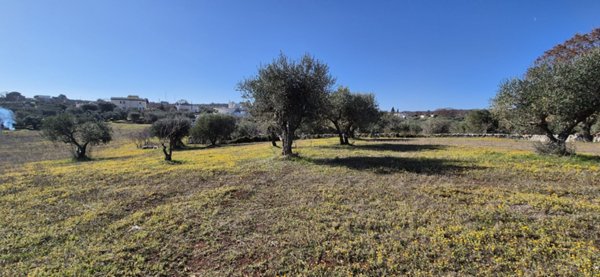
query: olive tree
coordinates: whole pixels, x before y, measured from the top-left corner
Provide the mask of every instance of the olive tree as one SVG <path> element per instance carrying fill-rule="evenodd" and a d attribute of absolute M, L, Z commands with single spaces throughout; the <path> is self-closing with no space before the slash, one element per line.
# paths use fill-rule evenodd
<path fill-rule="evenodd" d="M 235 130 L 236 126 L 236 118 L 230 115 L 220 114 L 202 114 L 197 120 L 195 124 L 191 130 L 191 136 L 195 139 L 203 140 L 208 140 L 212 145 L 216 145 L 220 141 L 224 140 L 230 137 Z"/>
<path fill-rule="evenodd" d="M 516 78 L 502 83 L 498 93 L 493 102 L 493 111 L 503 122 L 522 129 L 530 126 L 546 135 L 558 154 L 568 154 L 565 142 L 569 135 L 573 132 L 575 127 L 589 119 L 600 111 L 600 58 L 600 48 L 596 47 L 570 59 L 558 62 L 551 60 L 552 62 L 538 62 L 528 70 L 523 78 Z"/>
<path fill-rule="evenodd" d="M 422 131 L 423 133 L 428 135 L 441 134 L 449 133 L 452 123 L 452 121 L 448 119 L 444 118 L 427 118 L 421 125 Z"/>
<path fill-rule="evenodd" d="M 493 117 L 490 111 L 486 109 L 480 109 L 476 110 L 471 110 L 465 117 L 464 122 L 466 131 L 474 133 L 486 133 L 495 131 L 497 127 L 497 121 Z"/>
<path fill-rule="evenodd" d="M 63 113 L 58 115 L 49 117 L 43 120 L 42 127 L 42 135 L 48 139 L 55 142 L 60 142 L 72 145 L 74 149 L 73 153 L 75 159 L 80 161 L 88 159 L 87 154 L 88 147 L 95 145 L 109 143 L 112 139 L 112 130 L 106 123 L 89 116 L 76 116 L 67 113 Z"/>
<path fill-rule="evenodd" d="M 149 128 L 145 128 L 140 130 L 132 132 L 128 135 L 129 140 L 133 142 L 136 146 L 138 148 L 142 148 L 146 147 L 150 145 L 150 141 L 152 137 L 151 129 Z"/>
<path fill-rule="evenodd" d="M 349 144 L 348 137 L 353 137 L 354 133 L 357 128 L 366 129 L 372 124 L 378 121 L 380 114 L 378 107 L 373 94 L 365 94 L 351 93 L 347 87 L 340 87 L 329 96 L 328 111 L 326 114 L 327 119 L 334 125 L 339 137 L 341 146 Z"/>
<path fill-rule="evenodd" d="M 165 155 L 165 161 L 171 161 L 173 149 L 175 149 L 184 137 L 188 135 L 191 126 L 191 122 L 188 118 L 180 117 L 175 117 L 173 118 L 167 118 L 159 120 L 153 123 L 151 127 L 151 131 L 152 135 L 160 139 L 160 141 L 164 155 Z"/>
<path fill-rule="evenodd" d="M 309 120 L 318 116 L 325 106 L 327 98 L 335 79 L 330 76 L 328 66 L 307 54 L 298 61 L 291 60 L 282 53 L 278 58 L 268 65 L 260 67 L 256 76 L 240 82 L 238 88 L 250 103 L 250 112 L 256 117 L 273 124 L 283 142 L 282 154 L 286 156 L 292 155 L 292 145 L 296 129 L 302 124 L 303 120 Z"/>

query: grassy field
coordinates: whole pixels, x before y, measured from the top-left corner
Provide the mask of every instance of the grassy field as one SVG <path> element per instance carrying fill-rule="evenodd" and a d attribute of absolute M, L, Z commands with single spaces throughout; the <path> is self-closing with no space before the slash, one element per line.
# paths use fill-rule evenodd
<path fill-rule="evenodd" d="M 321 276 L 362 275 L 471 275 L 600 276 L 600 156 L 600 145 L 578 144 L 579 155 L 571 157 L 541 157 L 533 154 L 529 142 L 497 139 L 429 138 L 398 140 L 357 140 L 353 146 L 337 146 L 337 139 L 302 140 L 295 144 L 299 158 L 285 159 L 278 156 L 280 149 L 261 143 L 207 148 L 197 145 L 174 153 L 175 165 L 163 162 L 160 150 L 140 150 L 123 138 L 125 134 L 138 126 L 116 125 L 117 139 L 111 145 L 94 149 L 92 162 L 73 163 L 62 148 L 43 142 L 37 133 L 28 131 L 6 132 L 0 136 L 0 214 L 0 276 L 36 275 L 185 275 L 208 276 L 239 275 L 302 275 Z"/>

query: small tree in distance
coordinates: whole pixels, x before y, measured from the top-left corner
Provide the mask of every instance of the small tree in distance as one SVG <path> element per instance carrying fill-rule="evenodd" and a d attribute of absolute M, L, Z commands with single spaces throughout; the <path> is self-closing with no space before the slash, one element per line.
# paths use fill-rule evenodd
<path fill-rule="evenodd" d="M 42 130 L 42 135 L 52 141 L 57 142 L 62 142 L 74 146 L 74 158 L 79 161 L 88 160 L 87 151 L 89 146 L 109 143 L 112 139 L 112 130 L 106 123 L 91 117 L 82 116 L 78 117 L 67 113 L 63 113 L 56 116 L 46 118 L 43 122 Z"/>
<path fill-rule="evenodd" d="M 160 139 L 160 141 L 164 155 L 165 155 L 165 161 L 172 161 L 172 153 L 173 151 L 184 137 L 188 135 L 191 126 L 191 122 L 189 119 L 182 117 L 175 117 L 173 118 L 167 118 L 159 120 L 152 124 L 151 129 L 152 135 Z"/>
<path fill-rule="evenodd" d="M 264 121 L 273 123 L 283 142 L 282 155 L 288 156 L 292 155 L 292 145 L 296 129 L 302 124 L 303 120 L 309 120 L 318 116 L 325 106 L 330 89 L 334 82 L 334 78 L 330 76 L 328 66 L 307 54 L 298 61 L 291 60 L 282 54 L 271 63 L 260 68 L 257 76 L 243 81 L 238 85 L 238 89 L 243 92 L 243 96 L 250 101 L 250 112 L 256 117 Z"/>
<path fill-rule="evenodd" d="M 355 130 L 358 128 L 366 129 L 370 125 L 374 123 L 379 119 L 380 113 L 373 94 L 363 94 L 351 93 L 347 87 L 339 87 L 335 92 L 330 95 L 328 105 L 327 119 L 333 124 L 338 133 L 341 145 L 345 145 L 349 144 L 348 137 L 353 137 Z"/>
<path fill-rule="evenodd" d="M 465 120 L 465 127 L 468 132 L 477 133 L 486 133 L 495 131 L 497 127 L 497 121 L 493 117 L 489 110 L 481 109 L 483 110 L 473 110 L 468 113 L 465 117 L 464 122 Z"/>
<path fill-rule="evenodd" d="M 211 145 L 215 145 L 219 142 L 229 138 L 234 131 L 236 127 L 236 118 L 230 115 L 218 114 L 204 114 L 200 116 L 191 130 L 191 136 L 195 139 L 206 140 L 210 141 Z"/>
<path fill-rule="evenodd" d="M 133 132 L 127 137 L 135 144 L 137 148 L 142 148 L 146 147 L 150 145 L 150 139 L 152 138 L 152 134 L 150 128 L 144 128 L 144 129 Z"/>

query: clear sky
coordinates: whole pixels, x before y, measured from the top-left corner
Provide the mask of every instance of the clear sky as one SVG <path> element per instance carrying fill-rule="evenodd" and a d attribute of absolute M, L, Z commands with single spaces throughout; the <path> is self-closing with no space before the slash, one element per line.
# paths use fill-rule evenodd
<path fill-rule="evenodd" d="M 239 80 L 255 75 L 259 65 L 268 63 L 281 52 L 295 59 L 307 52 L 328 64 L 337 84 L 349 86 L 352 91 L 374 92 L 382 109 L 423 110 L 446 107 L 463 108 L 487 107 L 502 79 L 519 75 L 545 50 L 577 33 L 585 33 L 600 25 L 600 1 L 331 1 L 327 0 L 283 1 L 219 1 L 87 0 L 61 1 L 0 0 L 0 91 L 19 91 L 28 96 L 66 94 L 69 98 L 94 99 L 137 94 L 153 101 L 186 99 L 196 103 L 238 101 L 242 98 L 235 88 Z"/>

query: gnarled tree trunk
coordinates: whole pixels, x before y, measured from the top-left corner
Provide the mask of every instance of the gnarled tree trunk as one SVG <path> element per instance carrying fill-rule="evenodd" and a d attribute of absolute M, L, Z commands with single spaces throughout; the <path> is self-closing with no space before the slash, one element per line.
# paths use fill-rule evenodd
<path fill-rule="evenodd" d="M 335 126 L 339 136 L 340 141 L 340 145 L 344 145 L 347 144 L 347 140 L 345 139 L 346 137 L 344 133 L 338 125 L 336 124 Z"/>
<path fill-rule="evenodd" d="M 165 161 L 171 161 L 172 159 L 172 147 L 169 146 L 168 148 L 165 144 L 166 143 L 161 143 L 163 149 L 162 149 L 165 156 Z"/>
<path fill-rule="evenodd" d="M 289 124 L 286 124 L 283 129 L 282 139 L 283 143 L 282 148 L 282 155 L 286 156 L 290 156 L 293 154 L 292 152 L 293 136 L 294 136 L 292 128 L 290 128 Z"/>
<path fill-rule="evenodd" d="M 349 145 L 349 137 L 352 136 L 353 131 L 351 126 L 348 126 L 343 133 L 344 142 L 342 143 L 345 145 Z"/>
<path fill-rule="evenodd" d="M 567 155 L 572 154 L 567 147 L 566 141 L 569 136 L 577 124 L 576 122 L 573 123 L 565 127 L 556 137 L 550 129 L 545 119 L 542 119 L 538 126 L 545 132 L 546 136 L 549 140 L 549 143 L 543 148 L 549 149 L 546 152 L 558 155 Z M 544 153 L 543 152 L 538 149 L 538 152 Z M 551 148 L 545 148 L 549 146 Z"/>
<path fill-rule="evenodd" d="M 78 160 L 86 160 L 88 159 L 86 154 L 87 148 L 87 142 L 86 144 L 80 145 L 76 145 L 76 149 L 75 158 Z"/>
<path fill-rule="evenodd" d="M 271 132 L 270 136 L 271 142 L 273 147 L 277 147 L 277 142 L 276 144 L 277 137 L 275 133 Z"/>
<path fill-rule="evenodd" d="M 348 143 L 347 142 L 345 139 L 345 137 L 341 127 L 338 121 L 334 119 L 330 119 L 330 120 L 333 124 L 338 134 L 340 142 L 340 145 L 344 145 Z"/>
<path fill-rule="evenodd" d="M 343 140 L 341 144 L 344 145 L 349 145 L 349 143 L 348 136 L 346 132 L 342 132 L 342 138 Z"/>

